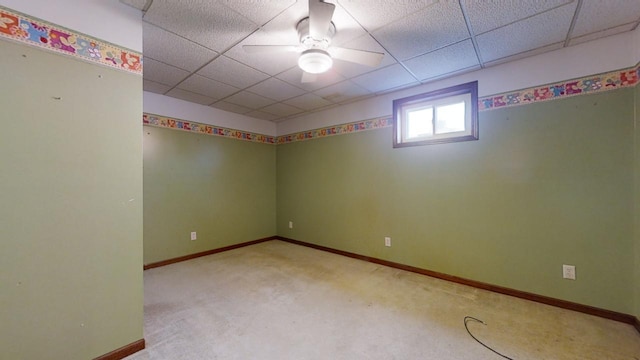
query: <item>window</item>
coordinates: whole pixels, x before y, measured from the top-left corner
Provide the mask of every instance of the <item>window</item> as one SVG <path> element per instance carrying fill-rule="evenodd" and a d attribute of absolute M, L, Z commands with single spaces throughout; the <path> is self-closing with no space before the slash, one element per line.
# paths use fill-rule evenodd
<path fill-rule="evenodd" d="M 413 96 L 392 101 L 393 107 L 394 147 L 399 147 L 474 140 L 478 140 L 477 93 L 477 81 L 468 83 Z"/>

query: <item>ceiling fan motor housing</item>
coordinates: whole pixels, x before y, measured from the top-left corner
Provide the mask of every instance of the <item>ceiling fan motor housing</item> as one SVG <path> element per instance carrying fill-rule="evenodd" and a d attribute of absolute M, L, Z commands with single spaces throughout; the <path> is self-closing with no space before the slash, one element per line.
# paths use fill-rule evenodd
<path fill-rule="evenodd" d="M 336 32 L 336 28 L 333 22 L 331 22 L 327 32 L 321 39 L 314 38 L 310 35 L 309 28 L 309 16 L 301 20 L 296 26 L 299 36 L 300 42 L 304 47 L 306 49 L 319 49 L 326 50 L 329 46 L 333 37 Z"/>

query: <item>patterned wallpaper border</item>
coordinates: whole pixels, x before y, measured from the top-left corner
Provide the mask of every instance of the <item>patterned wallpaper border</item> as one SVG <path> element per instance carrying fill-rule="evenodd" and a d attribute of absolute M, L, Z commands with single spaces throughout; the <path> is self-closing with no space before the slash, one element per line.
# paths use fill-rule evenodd
<path fill-rule="evenodd" d="M 12 10 L 0 6 L 0 38 L 6 38 L 30 45 L 36 46 L 91 62 L 137 74 L 142 75 L 142 54 L 126 49 L 117 46 L 94 38 Z"/>
<path fill-rule="evenodd" d="M 153 126 L 180 130 L 195 133 L 229 138 L 246 141 L 269 144 L 275 144 L 276 138 L 273 136 L 258 134 L 206 124 L 172 118 L 153 114 L 143 113 L 143 125 Z"/>
<path fill-rule="evenodd" d="M 319 138 L 331 136 L 340 135 L 358 132 L 383 128 L 389 127 L 393 125 L 393 119 L 390 117 L 381 117 L 383 118 L 378 118 L 343 124 L 326 127 L 277 137 L 277 145 Z"/>
<path fill-rule="evenodd" d="M 543 85 L 526 89 L 507 92 L 480 98 L 478 102 L 478 107 L 479 111 L 490 110 L 539 102 L 559 99 L 613 90 L 637 85 L 640 77 L 640 64 L 629 68 L 560 82 L 556 83 Z"/>

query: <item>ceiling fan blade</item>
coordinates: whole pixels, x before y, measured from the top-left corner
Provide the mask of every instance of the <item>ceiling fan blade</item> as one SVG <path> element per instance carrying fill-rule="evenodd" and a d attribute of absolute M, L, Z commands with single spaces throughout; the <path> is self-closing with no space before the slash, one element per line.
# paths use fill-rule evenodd
<path fill-rule="evenodd" d="M 335 10 L 335 4 L 327 3 L 321 0 L 309 0 L 309 35 L 315 39 L 323 39 L 329 30 L 333 14 Z"/>
<path fill-rule="evenodd" d="M 315 74 L 308 73 L 303 71 L 302 77 L 301 79 L 301 83 L 308 83 L 315 82 L 317 78 L 317 75 Z"/>
<path fill-rule="evenodd" d="M 336 47 L 329 47 L 328 51 L 333 58 L 364 65 L 372 67 L 377 67 L 381 62 L 384 57 L 384 53 L 360 50 Z"/>
<path fill-rule="evenodd" d="M 243 45 L 242 47 L 245 52 L 250 53 L 272 53 L 293 52 L 300 52 L 301 50 L 300 46 L 296 45 Z"/>

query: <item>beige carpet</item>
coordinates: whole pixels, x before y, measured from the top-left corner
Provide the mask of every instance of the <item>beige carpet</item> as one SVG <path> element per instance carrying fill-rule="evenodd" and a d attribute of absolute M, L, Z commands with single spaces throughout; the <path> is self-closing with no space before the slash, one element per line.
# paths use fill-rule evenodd
<path fill-rule="evenodd" d="M 465 330 L 463 318 L 468 315 L 484 320 L 487 325 L 469 321 L 469 328 L 476 337 L 498 351 L 516 360 L 551 359 L 640 360 L 640 336 L 632 326 L 616 322 L 469 287 L 274 240 L 244 248 L 145 271 L 145 329 L 146 349 L 127 358 L 131 360 L 158 359 L 469 359 L 503 359 L 473 340 Z"/>

